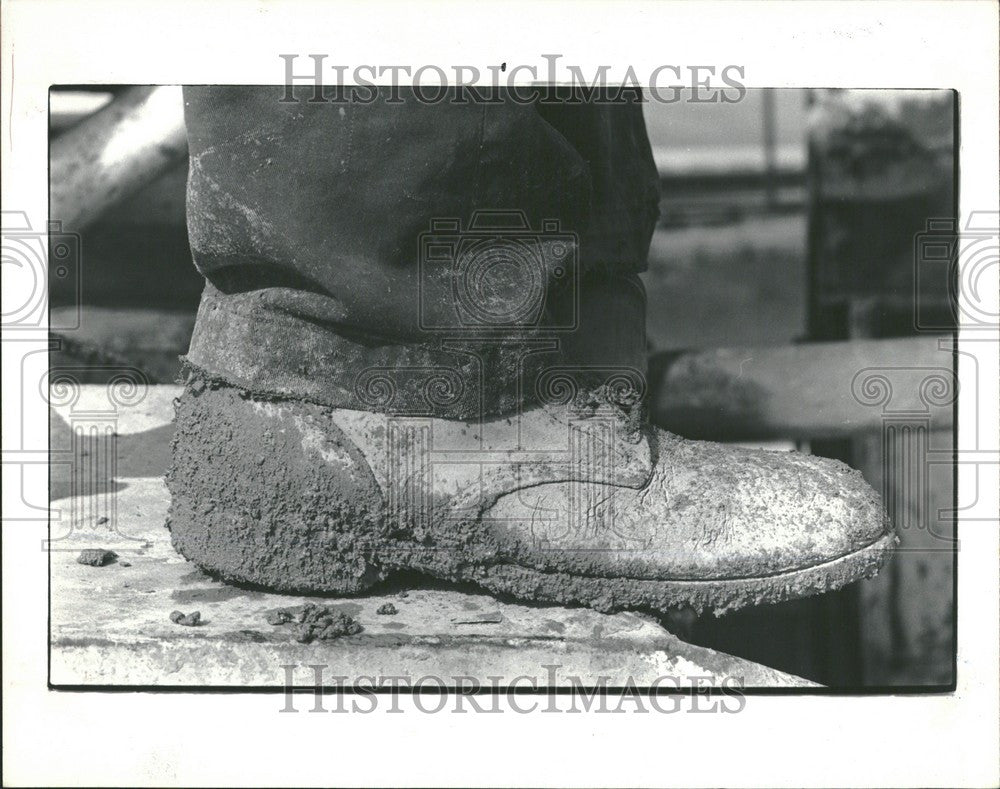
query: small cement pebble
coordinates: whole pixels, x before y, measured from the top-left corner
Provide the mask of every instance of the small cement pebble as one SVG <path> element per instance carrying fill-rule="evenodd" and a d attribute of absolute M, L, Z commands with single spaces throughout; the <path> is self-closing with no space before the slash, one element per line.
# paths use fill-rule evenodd
<path fill-rule="evenodd" d="M 177 609 L 170 614 L 169 618 L 173 623 L 185 626 L 196 626 L 200 624 L 201 618 L 200 611 L 195 611 L 186 615 Z"/>
<path fill-rule="evenodd" d="M 108 522 L 109 518 L 106 516 L 100 516 L 96 521 L 97 526 L 98 525 L 102 525 Z"/>
<path fill-rule="evenodd" d="M 278 626 L 288 623 L 294 618 L 292 612 L 282 609 L 276 611 L 268 612 L 265 618 L 269 625 Z"/>
<path fill-rule="evenodd" d="M 376 613 L 380 615 L 394 615 L 398 613 L 398 610 L 394 604 L 389 602 L 383 604 L 378 608 Z"/>
<path fill-rule="evenodd" d="M 300 613 L 298 619 L 299 628 L 295 639 L 302 643 L 309 643 L 316 640 L 328 640 L 347 635 L 354 635 L 363 631 L 363 626 L 351 617 L 341 612 L 334 611 L 327 607 L 314 604 L 307 604 Z"/>
<path fill-rule="evenodd" d="M 76 560 L 78 563 L 95 567 L 102 567 L 114 562 L 117 558 L 117 554 L 112 551 L 104 549 L 83 549 Z"/>

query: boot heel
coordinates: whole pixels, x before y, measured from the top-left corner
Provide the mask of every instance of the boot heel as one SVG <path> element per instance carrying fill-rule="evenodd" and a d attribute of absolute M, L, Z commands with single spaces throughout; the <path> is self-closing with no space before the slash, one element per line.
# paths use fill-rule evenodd
<path fill-rule="evenodd" d="M 310 403 L 260 400 L 232 387 L 192 378 L 176 405 L 172 466 L 166 478 L 172 501 L 167 522 L 175 549 L 199 567 L 227 581 L 257 585 L 285 592 L 355 593 L 383 580 L 384 574 L 372 561 L 372 546 L 385 521 L 382 494 L 364 458 L 328 415 L 330 410 Z"/>

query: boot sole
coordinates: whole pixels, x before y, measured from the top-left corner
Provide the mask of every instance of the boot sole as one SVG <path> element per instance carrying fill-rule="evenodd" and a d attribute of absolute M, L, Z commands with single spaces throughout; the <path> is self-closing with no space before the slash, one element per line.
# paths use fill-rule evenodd
<path fill-rule="evenodd" d="M 838 558 L 796 570 L 765 576 L 735 578 L 654 580 L 623 577 L 601 577 L 540 570 L 509 563 L 474 563 L 462 561 L 460 549 L 445 551 L 392 540 L 374 550 L 367 572 L 359 573 L 356 567 L 342 566 L 341 557 L 327 553 L 321 545 L 299 544 L 299 559 L 271 568 L 262 565 L 261 557 L 274 556 L 272 537 L 263 526 L 234 530 L 232 520 L 224 519 L 209 524 L 200 519 L 195 527 L 179 530 L 176 522 L 172 527 L 175 548 L 199 567 L 227 581 L 253 584 L 285 593 L 356 595 L 402 571 L 415 571 L 446 581 L 472 583 L 490 592 L 532 602 L 585 606 L 604 612 L 641 609 L 661 611 L 687 606 L 699 613 L 709 609 L 717 616 L 748 606 L 783 602 L 835 590 L 860 579 L 874 577 L 890 558 L 899 539 L 892 531 L 870 544 Z M 311 556 L 311 569 L 306 571 L 301 558 Z M 189 527 L 194 525 L 189 517 L 182 519 Z"/>
<path fill-rule="evenodd" d="M 497 594 L 506 594 L 533 601 L 583 605 L 605 612 L 642 608 L 660 611 L 683 606 L 691 607 L 698 613 L 709 609 L 717 616 L 751 605 L 777 603 L 835 590 L 855 581 L 874 577 L 890 558 L 898 540 L 893 531 L 867 546 L 835 559 L 802 569 L 766 576 L 744 578 L 656 580 L 583 576 L 534 570 L 516 565 L 502 564 L 482 568 L 465 578 Z"/>

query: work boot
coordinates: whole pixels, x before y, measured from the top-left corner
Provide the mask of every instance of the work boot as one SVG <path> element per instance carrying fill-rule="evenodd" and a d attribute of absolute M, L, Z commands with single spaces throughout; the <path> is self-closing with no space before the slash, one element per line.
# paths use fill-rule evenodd
<path fill-rule="evenodd" d="M 167 481 L 172 495 L 170 526 L 175 547 L 191 561 L 226 580 L 288 592 L 357 593 L 406 569 L 450 581 L 471 582 L 490 591 L 529 601 L 587 605 L 603 611 L 638 608 L 663 609 L 682 605 L 722 612 L 750 604 L 777 602 L 830 590 L 878 572 L 896 541 L 877 496 L 858 473 L 840 462 L 792 452 L 752 450 L 684 439 L 637 423 L 612 391 L 596 392 L 564 405 L 538 406 L 517 415 L 474 422 L 388 415 L 257 396 L 193 370 L 177 406 L 174 464 Z"/>
<path fill-rule="evenodd" d="M 174 545 L 188 559 L 225 580 L 287 592 L 357 593 L 407 570 L 531 601 L 587 605 L 603 610 L 688 606 L 717 612 L 834 589 L 878 571 L 896 540 L 877 497 L 858 474 L 837 461 L 688 441 L 653 428 L 645 421 L 645 295 L 639 279 L 656 218 L 657 180 L 638 102 L 533 106 L 511 101 L 481 106 L 382 100 L 363 106 L 281 101 L 282 88 L 185 89 L 189 142 L 188 229 L 196 264 L 207 281 L 187 358 L 185 389 L 177 403 L 169 523 Z M 483 209 L 516 204 L 515 212 Z"/>

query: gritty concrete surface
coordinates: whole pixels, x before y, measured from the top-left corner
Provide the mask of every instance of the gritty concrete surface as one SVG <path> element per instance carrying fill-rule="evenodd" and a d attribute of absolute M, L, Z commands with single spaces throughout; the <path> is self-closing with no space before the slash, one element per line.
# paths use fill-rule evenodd
<path fill-rule="evenodd" d="M 378 594 L 337 598 L 280 595 L 229 586 L 211 579 L 174 552 L 165 525 L 168 498 L 162 475 L 168 458 L 172 404 L 179 387 L 154 386 L 134 405 L 114 406 L 114 418 L 92 416 L 109 410 L 107 386 L 83 386 L 75 402 L 54 407 L 53 449 L 70 460 L 63 484 L 54 487 L 51 557 L 51 684 L 58 686 L 91 685 L 281 687 L 290 664 L 296 685 L 311 685 L 311 665 L 327 666 L 326 677 L 345 676 L 352 685 L 364 677 L 440 677 L 449 685 L 469 684 L 463 677 L 509 681 L 521 675 L 537 678 L 538 687 L 568 684 L 570 676 L 584 684 L 647 685 L 662 677 L 661 688 L 731 678 L 747 687 L 808 686 L 806 680 L 735 657 L 684 643 L 647 616 L 635 613 L 603 614 L 585 608 L 537 607 L 498 602 L 490 596 L 440 588 L 380 589 Z M 302 643 L 295 616 L 310 603 L 350 618 L 364 629 L 357 633 Z M 102 567 L 76 561 L 84 549 L 112 550 L 117 558 Z M 173 612 L 201 614 L 196 625 L 182 625 L 170 619 Z M 97 418 L 114 427 L 95 440 L 89 421 Z"/>

